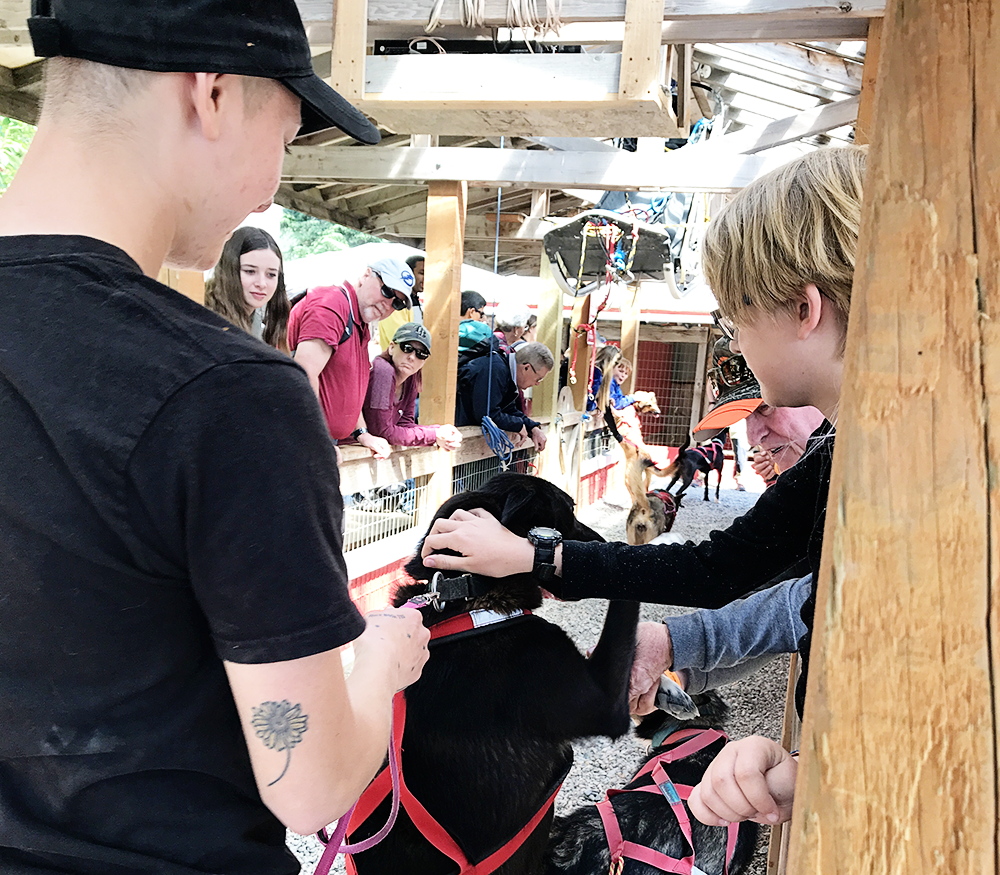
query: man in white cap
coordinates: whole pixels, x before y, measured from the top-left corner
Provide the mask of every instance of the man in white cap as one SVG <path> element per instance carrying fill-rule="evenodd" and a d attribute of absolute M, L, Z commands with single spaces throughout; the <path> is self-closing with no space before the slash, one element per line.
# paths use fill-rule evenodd
<path fill-rule="evenodd" d="M 368 432 L 362 411 L 370 373 L 368 350 L 370 324 L 408 306 L 415 279 L 412 270 L 402 261 L 389 256 L 372 261 L 356 284 L 334 285 L 312 289 L 291 311 L 288 326 L 288 339 L 296 362 L 303 367 L 320 401 L 331 437 L 338 442 L 351 438 L 371 450 L 376 458 L 388 458 L 392 450 L 387 441 Z"/>

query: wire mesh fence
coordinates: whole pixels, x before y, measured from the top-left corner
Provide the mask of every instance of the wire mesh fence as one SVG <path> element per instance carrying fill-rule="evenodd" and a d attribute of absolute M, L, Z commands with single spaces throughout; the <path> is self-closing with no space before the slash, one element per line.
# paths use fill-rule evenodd
<path fill-rule="evenodd" d="M 583 445 L 581 453 L 581 460 L 587 460 L 599 457 L 611 451 L 612 443 L 614 439 L 610 431 L 605 425 L 586 434 L 583 441 Z"/>
<path fill-rule="evenodd" d="M 699 344 L 687 342 L 640 341 L 635 384 L 635 390 L 653 391 L 656 395 L 661 415 L 639 414 L 644 439 L 647 444 L 679 447 L 690 432 L 694 395 L 699 382 L 697 371 Z"/>
<path fill-rule="evenodd" d="M 457 494 L 466 491 L 479 489 L 489 480 L 502 470 L 499 458 L 493 455 L 458 465 L 453 468 L 452 494 Z M 537 473 L 537 452 L 532 447 L 514 451 L 508 470 L 518 473 L 533 475 Z"/>
<path fill-rule="evenodd" d="M 433 511 L 427 508 L 423 499 L 429 480 L 429 476 L 421 476 L 344 496 L 345 516 L 344 552 L 374 543 L 412 528 L 426 526 Z"/>

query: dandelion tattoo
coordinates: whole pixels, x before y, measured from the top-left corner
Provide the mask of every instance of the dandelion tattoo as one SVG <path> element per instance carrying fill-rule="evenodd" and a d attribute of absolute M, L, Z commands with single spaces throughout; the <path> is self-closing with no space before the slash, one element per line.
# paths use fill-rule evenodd
<path fill-rule="evenodd" d="M 266 702 L 253 709 L 252 724 L 258 737 L 268 749 L 286 752 L 286 763 L 280 775 L 266 786 L 271 786 L 281 779 L 287 771 L 290 763 L 291 749 L 302 741 L 302 735 L 307 729 L 308 715 L 301 714 L 301 704 L 292 705 L 285 699 L 281 702 Z"/>

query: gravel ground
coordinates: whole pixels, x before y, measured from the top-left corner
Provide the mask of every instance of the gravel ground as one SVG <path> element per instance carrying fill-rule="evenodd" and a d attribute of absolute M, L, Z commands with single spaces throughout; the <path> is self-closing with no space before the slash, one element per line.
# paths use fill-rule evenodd
<path fill-rule="evenodd" d="M 575 745 L 575 764 L 557 800 L 557 813 L 565 813 L 582 805 L 601 801 L 606 788 L 622 786 L 631 776 L 644 751 L 637 739 L 627 736 L 614 743 L 604 738 L 586 741 Z M 779 658 L 752 677 L 723 689 L 722 694 L 732 710 L 727 730 L 733 739 L 757 733 L 780 739 L 788 665 L 787 658 Z M 694 487 L 688 492 L 673 529 L 675 533 L 693 540 L 702 540 L 714 529 L 726 527 L 732 519 L 749 510 L 757 498 L 756 492 L 738 492 L 724 479 L 720 502 L 703 502 Z M 603 624 L 606 602 L 598 599 L 579 602 L 547 602 L 540 613 L 566 630 L 581 649 L 596 644 Z M 581 520 L 597 530 L 608 540 L 625 540 L 625 520 L 628 503 L 627 495 L 623 492 L 582 510 L 579 515 Z M 312 875 L 322 848 L 317 839 L 288 833 L 289 845 L 302 862 L 302 873 Z M 748 871 L 752 875 L 765 875 L 767 831 L 764 827 L 756 855 Z M 644 604 L 642 611 L 642 620 L 659 620 L 663 615 L 684 613 L 686 609 Z M 341 874 L 344 870 L 341 857 L 332 871 Z"/>

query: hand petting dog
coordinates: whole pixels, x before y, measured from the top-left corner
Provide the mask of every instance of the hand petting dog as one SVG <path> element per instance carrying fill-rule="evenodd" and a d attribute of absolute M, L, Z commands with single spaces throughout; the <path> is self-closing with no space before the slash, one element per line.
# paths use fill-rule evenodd
<path fill-rule="evenodd" d="M 444 571 L 459 570 L 492 577 L 505 577 L 513 574 L 531 572 L 534 564 L 534 549 L 526 539 L 513 534 L 488 512 L 481 509 L 458 509 L 449 517 L 436 520 L 424 541 L 421 553 L 425 566 Z M 561 544 L 555 554 L 556 575 L 561 575 Z M 443 550 L 450 550 L 461 555 L 446 555 Z"/>

